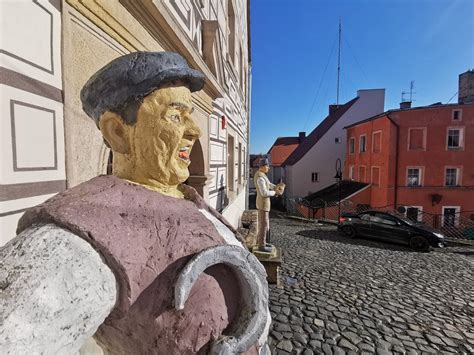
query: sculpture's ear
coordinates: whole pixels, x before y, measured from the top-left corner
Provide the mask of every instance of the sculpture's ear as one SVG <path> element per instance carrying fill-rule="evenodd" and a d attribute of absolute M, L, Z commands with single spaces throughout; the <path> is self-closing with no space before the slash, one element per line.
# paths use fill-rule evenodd
<path fill-rule="evenodd" d="M 105 140 L 108 142 L 112 151 L 123 154 L 126 154 L 130 152 L 129 129 L 127 125 L 119 115 L 113 112 L 107 111 L 100 117 L 99 123 L 99 127 Z"/>

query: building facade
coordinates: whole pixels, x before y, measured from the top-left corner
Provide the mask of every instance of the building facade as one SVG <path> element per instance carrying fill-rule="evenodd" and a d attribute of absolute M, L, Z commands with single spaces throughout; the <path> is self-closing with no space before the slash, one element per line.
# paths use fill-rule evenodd
<path fill-rule="evenodd" d="M 371 90 L 358 90 L 357 97 L 342 105 L 329 105 L 329 114 L 299 145 L 283 163 L 285 170 L 286 196 L 291 197 L 303 197 L 313 192 L 318 191 L 334 183 L 335 163 L 338 158 L 344 161 L 346 149 L 346 133 L 344 127 L 384 111 L 385 89 L 373 89 Z"/>
<path fill-rule="evenodd" d="M 436 104 L 432 106 L 392 110 L 347 127 L 347 146 L 344 179 L 370 184 L 370 188 L 359 196 L 355 197 L 353 203 L 367 205 L 373 208 L 383 208 L 396 209 L 401 206 L 406 207 L 406 213 L 410 218 L 421 221 L 423 213 L 443 216 L 442 223 L 455 223 L 458 216 L 469 217 L 474 211 L 474 104 Z"/>
<path fill-rule="evenodd" d="M 2 156 L 0 179 L 0 246 L 15 236 L 16 223 L 24 210 L 42 202 L 56 193 L 106 172 L 112 157 L 93 121 L 82 110 L 79 93 L 86 80 L 101 67 L 117 57 L 135 51 L 173 51 L 182 55 L 192 67 L 204 73 L 206 77 L 204 90 L 192 95 L 195 108 L 193 115 L 202 132 L 202 136 L 192 149 L 189 184 L 194 186 L 210 205 L 218 209 L 234 226 L 238 225 L 240 216 L 245 207 L 248 176 L 249 115 L 251 76 L 249 40 L 249 8 L 247 0 L 201 0 L 131 1 L 27 0 L 0 2 L 3 21 L 1 26 L 0 77 Z"/>
<path fill-rule="evenodd" d="M 285 171 L 283 165 L 286 160 L 293 152 L 305 138 L 305 132 L 299 132 L 299 137 L 278 137 L 266 155 L 271 159 L 269 159 L 270 165 L 270 170 L 267 175 L 272 183 L 277 184 L 286 180 L 285 177 Z"/>

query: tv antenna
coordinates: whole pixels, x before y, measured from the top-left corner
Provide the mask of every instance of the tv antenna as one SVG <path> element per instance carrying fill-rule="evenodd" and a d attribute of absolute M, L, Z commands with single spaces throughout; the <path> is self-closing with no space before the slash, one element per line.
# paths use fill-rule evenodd
<path fill-rule="evenodd" d="M 338 65 L 337 72 L 338 70 L 337 79 L 337 94 L 336 105 L 340 104 L 339 103 L 339 91 L 340 73 L 340 64 L 341 46 L 341 35 L 342 31 L 341 20 L 339 20 L 339 37 L 338 56 Z"/>
<path fill-rule="evenodd" d="M 401 94 L 402 94 L 401 102 L 413 102 L 413 94 L 415 94 L 417 93 L 413 91 L 414 87 L 414 82 L 413 79 L 410 83 L 410 91 L 408 92 L 403 91 Z M 409 99 L 408 101 L 405 97 L 405 95 L 409 95 Z"/>

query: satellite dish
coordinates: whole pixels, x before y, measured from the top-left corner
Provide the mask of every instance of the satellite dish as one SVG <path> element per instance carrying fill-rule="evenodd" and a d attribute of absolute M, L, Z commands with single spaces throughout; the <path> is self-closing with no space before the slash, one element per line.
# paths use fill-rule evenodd
<path fill-rule="evenodd" d="M 406 212 L 406 208 L 403 206 L 401 206 L 397 208 L 397 211 L 402 214 L 404 214 Z"/>

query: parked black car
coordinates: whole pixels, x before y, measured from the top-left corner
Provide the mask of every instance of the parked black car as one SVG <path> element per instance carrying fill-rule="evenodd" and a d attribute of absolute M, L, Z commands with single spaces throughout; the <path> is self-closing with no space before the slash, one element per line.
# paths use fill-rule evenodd
<path fill-rule="evenodd" d="M 409 245 L 413 250 L 426 252 L 431 247 L 445 247 L 445 237 L 437 231 L 417 222 L 387 213 L 376 211 L 367 211 L 358 214 L 352 213 L 343 213 L 339 220 L 338 230 L 347 237 L 352 238 L 360 236 Z"/>

